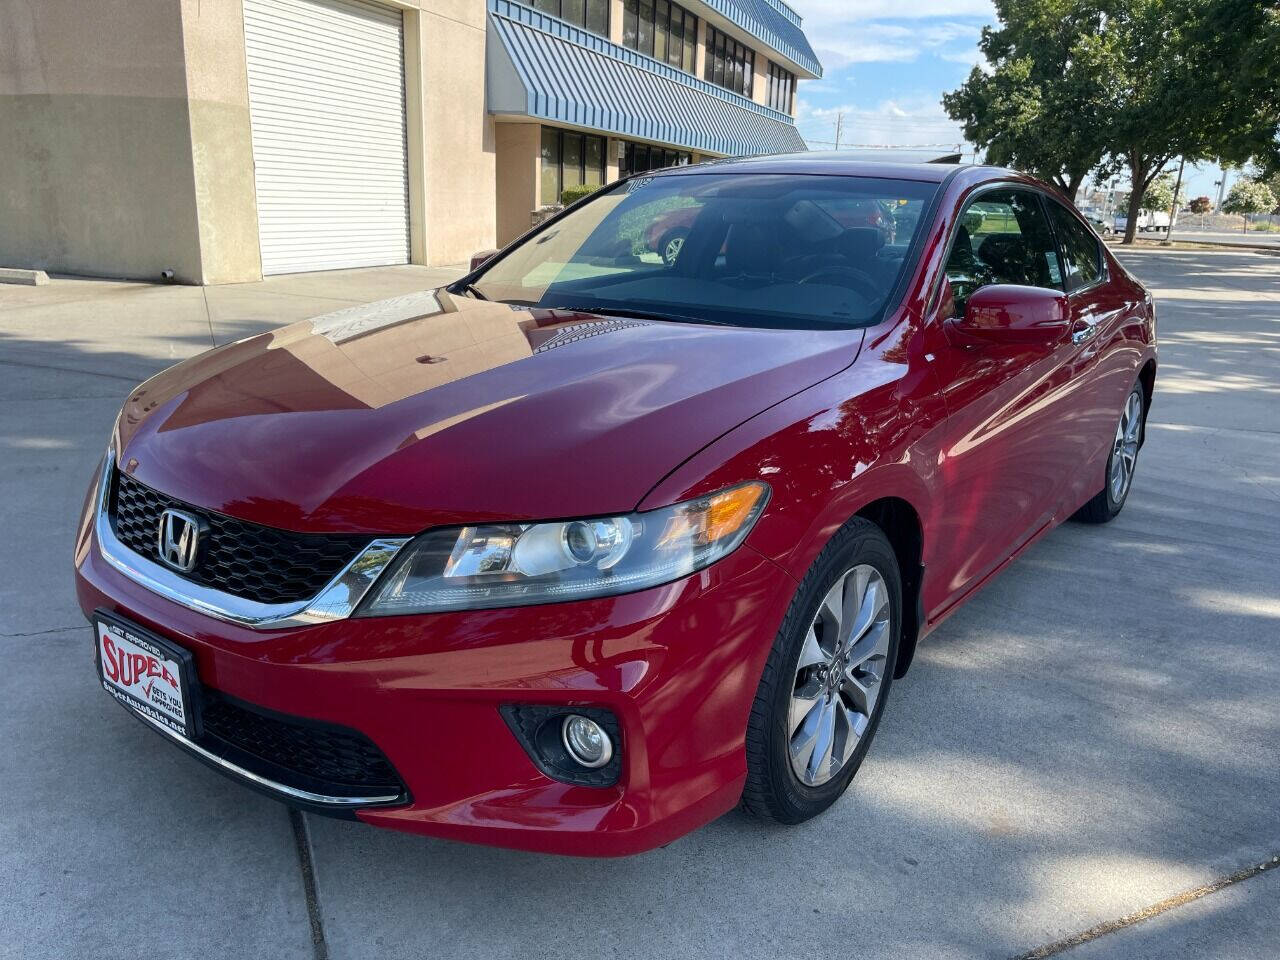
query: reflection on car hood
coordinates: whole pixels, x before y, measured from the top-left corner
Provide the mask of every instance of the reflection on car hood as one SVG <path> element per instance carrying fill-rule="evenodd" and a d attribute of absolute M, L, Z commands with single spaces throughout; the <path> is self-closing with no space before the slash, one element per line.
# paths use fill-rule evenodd
<path fill-rule="evenodd" d="M 347 309 L 210 351 L 148 380 L 128 399 L 121 420 L 121 465 L 137 479 L 182 500 L 252 521 L 298 530 L 412 532 L 443 523 L 617 513 L 632 510 L 654 483 L 697 450 L 751 416 L 852 363 L 861 344 L 862 331 L 785 331 L 660 322 L 523 308 L 456 297 L 441 289 Z"/>

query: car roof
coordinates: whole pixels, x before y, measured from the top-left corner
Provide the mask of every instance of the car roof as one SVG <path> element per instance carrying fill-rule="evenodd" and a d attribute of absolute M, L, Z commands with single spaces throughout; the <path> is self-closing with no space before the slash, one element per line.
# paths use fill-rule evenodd
<path fill-rule="evenodd" d="M 988 172 L 992 177 L 1009 175 L 1013 172 L 1002 168 L 966 164 L 869 160 L 835 151 L 810 152 L 752 157 L 719 159 L 700 164 L 667 168 L 647 175 L 684 175 L 707 171 L 743 173 L 804 174 L 838 175 L 921 181 L 939 183 L 958 170 L 964 169 L 979 173 Z"/>

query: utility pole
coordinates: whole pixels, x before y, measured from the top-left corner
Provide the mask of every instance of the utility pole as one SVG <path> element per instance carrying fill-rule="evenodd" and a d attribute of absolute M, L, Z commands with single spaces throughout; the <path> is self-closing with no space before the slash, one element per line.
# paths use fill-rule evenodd
<path fill-rule="evenodd" d="M 1214 184 L 1219 187 L 1215 208 L 1215 213 L 1221 213 L 1221 209 L 1226 191 L 1226 187 L 1228 179 L 1228 170 L 1224 167 L 1222 171 L 1222 178 Z"/>
<path fill-rule="evenodd" d="M 843 113 L 839 112 L 837 116 L 835 134 L 835 143 L 834 150 L 839 151 L 842 129 Z"/>
<path fill-rule="evenodd" d="M 1174 227 L 1178 209 L 1178 203 L 1185 162 L 1185 157 L 1181 157 L 1173 195 L 1169 217 L 1169 222 L 1166 232 L 1166 236 L 1163 242 L 1166 245 L 1171 244 L 1172 231 Z"/>

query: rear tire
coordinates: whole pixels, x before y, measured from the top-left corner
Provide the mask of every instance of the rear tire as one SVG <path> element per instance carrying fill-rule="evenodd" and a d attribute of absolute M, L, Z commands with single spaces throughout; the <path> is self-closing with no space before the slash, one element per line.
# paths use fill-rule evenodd
<path fill-rule="evenodd" d="M 869 749 L 887 701 L 897 656 L 902 622 L 902 588 L 895 553 L 881 529 L 864 518 L 853 518 L 830 540 L 799 586 L 773 644 L 750 715 L 746 737 L 748 775 L 741 802 L 743 809 L 756 817 L 786 824 L 799 824 L 826 810 L 844 793 Z"/>
<path fill-rule="evenodd" d="M 1137 456 L 1145 437 L 1145 398 L 1142 386 L 1136 383 L 1127 396 L 1107 462 L 1103 488 L 1073 515 L 1072 519 L 1088 523 L 1105 523 L 1115 518 L 1123 508 L 1132 485 Z"/>

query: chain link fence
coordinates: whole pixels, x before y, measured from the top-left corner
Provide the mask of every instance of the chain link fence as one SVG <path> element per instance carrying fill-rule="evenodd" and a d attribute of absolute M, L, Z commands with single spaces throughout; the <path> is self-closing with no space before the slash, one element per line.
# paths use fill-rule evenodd
<path fill-rule="evenodd" d="M 1174 227 L 1175 233 L 1181 232 L 1234 233 L 1242 234 L 1255 233 L 1271 233 L 1280 234 L 1280 214 L 1254 214 L 1250 215 L 1228 214 L 1196 214 L 1181 212 Z"/>

